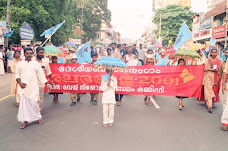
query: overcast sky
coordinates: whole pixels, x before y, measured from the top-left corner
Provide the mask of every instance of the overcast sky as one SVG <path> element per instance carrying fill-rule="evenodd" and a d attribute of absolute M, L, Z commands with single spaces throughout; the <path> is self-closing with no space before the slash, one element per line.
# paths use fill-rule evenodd
<path fill-rule="evenodd" d="M 134 40 L 138 39 L 143 33 L 147 27 L 152 15 L 152 0 L 108 0 L 109 9 L 111 10 L 112 14 L 112 22 L 111 22 L 114 28 L 114 30 L 120 32 L 122 37 L 127 38 Z M 206 1 L 208 0 L 192 0 L 192 10 L 195 12 L 201 12 L 206 10 Z"/>

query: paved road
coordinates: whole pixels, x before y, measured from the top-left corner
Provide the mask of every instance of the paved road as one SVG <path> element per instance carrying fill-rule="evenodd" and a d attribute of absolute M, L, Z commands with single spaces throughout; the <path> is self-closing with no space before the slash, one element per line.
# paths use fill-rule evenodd
<path fill-rule="evenodd" d="M 97 106 L 91 105 L 89 99 L 89 94 L 83 95 L 82 100 L 78 105 L 70 108 L 70 101 L 69 94 L 60 95 L 60 104 L 56 105 L 52 103 L 52 96 L 45 94 L 44 117 L 45 121 L 44 125 L 33 124 L 23 130 L 19 130 L 19 124 L 16 118 L 18 108 L 14 107 L 15 101 L 12 97 L 0 102 L 0 151 L 53 151 L 51 150 L 60 151 L 130 151 L 206 151 L 224 151 L 228 150 L 228 132 L 224 132 L 220 130 L 220 119 L 222 112 L 222 107 L 220 103 L 216 105 L 217 107 L 213 114 L 206 112 L 205 106 L 194 99 L 188 99 L 184 100 L 185 107 L 183 111 L 178 111 L 178 103 L 176 97 L 165 97 L 157 96 L 155 99 L 161 108 L 159 109 L 143 104 L 143 96 L 125 96 L 123 100 L 123 105 L 115 108 L 115 122 L 113 128 L 102 128 L 102 107 L 100 101 Z M 8 94 L 10 89 L 9 84 L 3 87 L 2 81 L 3 77 L 1 75 L 0 93 L 1 97 Z M 6 75 L 3 81 L 9 82 L 10 75 Z"/>

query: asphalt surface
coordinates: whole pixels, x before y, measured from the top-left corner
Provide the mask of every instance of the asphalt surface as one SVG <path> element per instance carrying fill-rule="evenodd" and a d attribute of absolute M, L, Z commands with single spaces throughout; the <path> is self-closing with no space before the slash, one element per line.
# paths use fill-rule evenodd
<path fill-rule="evenodd" d="M 143 96 L 134 96 L 128 95 L 124 96 L 122 105 L 115 108 L 115 121 L 113 127 L 106 128 L 102 127 L 102 115 L 101 94 L 97 106 L 90 104 L 90 94 L 83 95 L 80 103 L 73 107 L 70 106 L 70 98 L 69 94 L 59 95 L 60 104 L 52 104 L 53 95 L 45 94 L 45 101 L 43 114 L 45 122 L 42 126 L 35 123 L 23 130 L 19 129 L 20 124 L 17 120 L 17 114 L 18 108 L 14 107 L 15 103 L 14 97 L 10 97 L 0 102 L 0 151 L 90 151 L 178 151 L 228 151 L 228 133 L 219 129 L 221 125 L 220 120 L 222 112 L 222 105 L 219 103 L 216 104 L 216 108 L 212 114 L 207 113 L 204 104 L 197 102 L 195 98 L 190 98 L 183 101 L 185 107 L 183 111 L 178 111 L 178 100 L 174 97 L 155 96 L 155 99 L 161 109 L 157 109 L 153 106 L 146 106 L 143 101 Z M 0 99 L 9 94 L 10 90 L 10 73 L 0 77 Z"/>

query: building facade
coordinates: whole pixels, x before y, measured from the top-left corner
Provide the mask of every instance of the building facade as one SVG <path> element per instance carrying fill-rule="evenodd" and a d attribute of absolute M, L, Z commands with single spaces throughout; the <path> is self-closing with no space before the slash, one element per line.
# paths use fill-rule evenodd
<path fill-rule="evenodd" d="M 113 42 L 120 43 L 120 38 L 121 36 L 119 32 L 115 32 L 113 29 L 113 26 L 109 23 L 103 20 L 101 26 L 100 30 L 97 33 L 97 37 L 95 41 L 98 43 L 101 43 L 105 45 L 108 45 Z"/>
<path fill-rule="evenodd" d="M 179 5 L 191 7 L 191 0 L 153 0 L 153 5 L 152 3 L 153 7 L 153 11 L 158 10 L 156 9 L 164 8 L 168 5 Z"/>
<path fill-rule="evenodd" d="M 192 17 L 193 19 L 193 24 L 192 22 L 193 28 L 193 37 L 197 42 L 204 43 L 209 43 L 211 37 L 212 38 L 216 39 L 216 46 L 215 46 L 219 51 L 220 52 L 225 48 L 228 46 L 227 41 L 228 39 L 227 34 L 227 18 L 226 20 L 227 15 L 226 12 L 228 3 L 227 0 L 208 0 L 208 6 L 207 10 L 209 10 L 204 14 L 205 13 L 196 14 Z"/>

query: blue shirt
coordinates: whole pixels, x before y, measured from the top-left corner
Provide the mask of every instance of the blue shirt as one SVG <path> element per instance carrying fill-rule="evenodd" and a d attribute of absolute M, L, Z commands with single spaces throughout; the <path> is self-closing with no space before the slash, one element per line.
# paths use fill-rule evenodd
<path fill-rule="evenodd" d="M 9 51 L 7 53 L 7 59 L 12 60 L 13 60 L 13 52 Z"/>

